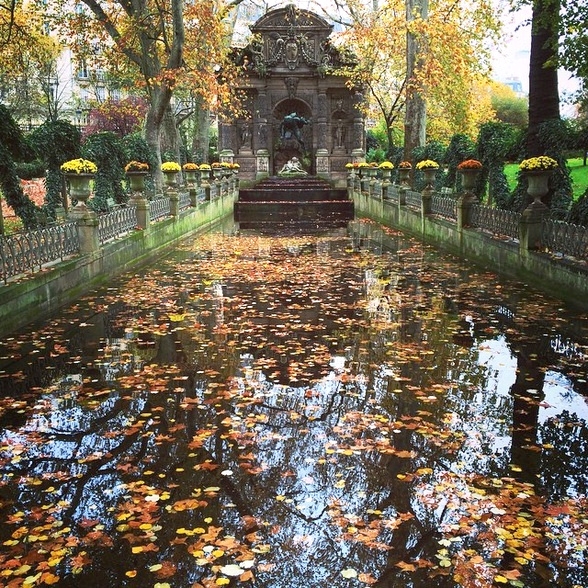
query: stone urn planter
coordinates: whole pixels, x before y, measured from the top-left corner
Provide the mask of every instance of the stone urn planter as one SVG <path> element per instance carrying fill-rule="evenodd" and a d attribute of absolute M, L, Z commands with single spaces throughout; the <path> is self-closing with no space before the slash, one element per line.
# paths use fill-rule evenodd
<path fill-rule="evenodd" d="M 528 206 L 532 208 L 540 208 L 545 207 L 541 199 L 549 192 L 549 179 L 554 170 L 558 168 L 558 162 L 554 159 L 545 155 L 540 155 L 523 160 L 519 165 L 519 170 L 528 181 L 527 193 L 533 198 L 533 202 Z"/>
<path fill-rule="evenodd" d="M 128 171 L 126 173 L 129 183 L 130 188 L 132 192 L 145 192 L 145 179 L 149 172 L 143 171 Z"/>
<path fill-rule="evenodd" d="M 96 174 L 84 173 L 79 173 L 67 174 L 66 172 L 65 177 L 69 184 L 70 188 L 70 196 L 72 200 L 77 200 L 77 205 L 73 208 L 82 209 L 87 209 L 87 201 L 91 195 L 91 182 L 94 178 Z"/>
<path fill-rule="evenodd" d="M 425 168 L 421 171 L 423 171 L 425 183 L 425 190 L 434 190 L 434 184 L 438 168 Z"/>
<path fill-rule="evenodd" d="M 163 171 L 164 182 L 167 187 L 169 188 L 173 188 L 177 186 L 177 181 L 178 173 L 180 172 L 174 171 Z"/>
<path fill-rule="evenodd" d="M 188 183 L 193 184 L 197 183 L 198 179 L 199 171 L 197 170 L 184 170 L 184 174 L 185 178 Z"/>
<path fill-rule="evenodd" d="M 549 187 L 549 179 L 552 173 L 552 170 L 537 170 L 539 171 L 527 172 L 523 172 L 528 182 L 527 192 L 533 199 L 533 204 L 542 204 L 542 198 L 548 193 Z"/>
<path fill-rule="evenodd" d="M 410 168 L 399 168 L 398 171 L 398 177 L 400 185 L 408 187 L 409 186 L 411 171 L 413 170 Z"/>

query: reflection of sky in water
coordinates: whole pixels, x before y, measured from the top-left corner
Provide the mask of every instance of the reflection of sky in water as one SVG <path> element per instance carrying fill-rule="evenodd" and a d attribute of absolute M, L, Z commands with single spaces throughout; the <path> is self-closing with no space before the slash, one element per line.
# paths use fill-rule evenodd
<path fill-rule="evenodd" d="M 544 396 L 540 401 L 539 422 L 544 423 L 547 419 L 557 416 L 564 410 L 576 415 L 580 418 L 588 421 L 588 399 L 575 391 L 572 382 L 562 373 L 547 369 L 543 388 Z M 497 392 L 500 396 L 510 396 L 510 389 L 515 380 L 517 363 L 504 337 L 500 337 L 496 339 L 481 341 L 478 345 L 479 364 L 484 366 L 487 370 L 487 379 L 486 391 L 492 390 Z"/>
<path fill-rule="evenodd" d="M 566 410 L 582 419 L 588 421 L 588 398 L 585 397 L 575 392 L 569 379 L 564 375 L 560 373 L 549 370 L 546 373 L 546 377 L 544 385 L 544 396 L 539 413 L 539 420 L 542 424 L 548 419 L 559 415 L 564 410 Z"/>
<path fill-rule="evenodd" d="M 182 311 L 174 306 L 176 284 L 159 269 L 140 278 L 166 291 L 165 302 L 149 300 L 148 290 L 142 304 L 122 306 L 124 313 L 80 318 L 96 326 L 77 330 L 80 357 L 38 395 L 26 419 L 0 432 L 0 447 L 16 446 L 14 463 L 6 462 L 18 475 L 3 478 L 18 488 L 23 511 L 52 497 L 46 486 L 59 488 L 54 494 L 75 504 L 70 521 L 98 518 L 117 541 L 117 549 L 128 549 L 120 507 L 127 502 L 140 512 L 149 497 L 157 510 L 160 553 L 127 561 L 157 563 L 168 549 L 187 569 L 183 586 L 199 579 L 193 556 L 170 544 L 177 528 L 202 526 L 207 517 L 228 535 L 241 536 L 243 516 L 256 517 L 261 539 L 272 547 L 255 561 L 272 567 L 258 573 L 260 588 L 355 588 L 361 584 L 341 577 L 344 567 L 371 573 L 387 588 L 428 588 L 432 585 L 426 568 L 403 572 L 397 563 L 428 559 L 437 564 L 442 535 L 451 550 L 466 547 L 491 555 L 458 528 L 454 537 L 442 525 L 458 524 L 471 505 L 506 513 L 508 504 L 494 508 L 469 482 L 477 475 L 496 483 L 488 493 L 491 498 L 502 478 L 515 479 L 513 428 L 522 422 L 514 409 L 517 360 L 507 328 L 534 352 L 527 314 L 481 300 L 449 263 L 411 244 L 405 271 L 400 250 L 391 256 L 379 255 L 383 236 L 380 231 L 373 254 L 368 234 L 344 241 L 340 237 L 313 250 L 310 241 L 290 247 L 291 275 L 267 287 L 262 271 L 252 284 L 229 263 L 229 274 L 204 281 L 197 263 L 169 261 L 169 267 L 183 287 L 195 287 L 182 298 Z M 539 358 L 547 368 L 539 424 L 566 411 L 587 419 L 587 405 L 556 363 L 566 352 L 582 364 L 579 350 L 555 340 L 549 358 Z M 561 496 L 576 498 L 586 476 L 567 446 L 563 445 L 556 459 L 540 447 L 542 468 L 571 464 L 562 481 L 547 470 L 542 479 L 559 484 Z M 220 488 L 204 508 L 174 512 L 170 505 L 179 497 L 189 499 L 206 487 Z M 254 245 L 266 264 L 275 253 L 275 243 L 265 240 Z M 125 577 L 127 563 L 106 558 L 118 580 Z M 217 236 L 217 263 L 221 267 L 230 245 Z M 71 481 L 51 480 L 52 472 L 61 468 L 70 470 Z M 154 585 L 155 579 L 147 573 L 131 586 Z M 190 443 L 203 430 L 211 433 L 194 446 Z M 292 277 L 311 268 L 313 273 L 297 282 Z M 286 366 L 300 364 L 289 382 Z M 112 578 L 89 585 L 114 586 Z M 522 462 L 532 478 L 535 464 Z M 219 469 L 200 469 L 207 460 Z M 458 586 L 446 577 L 442 586 Z M 525 586 L 541 586 L 531 578 Z M 491 293 L 502 302 L 502 291 Z M 557 434 L 546 428 L 539 435 Z M 322 328 L 330 320 L 333 331 Z M 176 318 L 166 323 L 166 312 Z"/>

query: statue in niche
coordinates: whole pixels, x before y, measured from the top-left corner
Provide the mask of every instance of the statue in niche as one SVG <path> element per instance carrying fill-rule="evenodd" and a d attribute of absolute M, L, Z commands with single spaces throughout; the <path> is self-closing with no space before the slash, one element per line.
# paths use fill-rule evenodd
<path fill-rule="evenodd" d="M 302 136 L 302 130 L 305 125 L 310 123 L 310 121 L 294 112 L 285 116 L 280 125 L 280 133 L 281 139 L 285 141 L 290 140 L 294 140 L 298 141 L 304 151 L 304 144 Z"/>
<path fill-rule="evenodd" d="M 294 98 L 296 95 L 298 83 L 298 79 L 291 77 L 289 77 L 285 79 L 285 83 L 288 93 L 289 98 Z"/>
<path fill-rule="evenodd" d="M 248 122 L 241 125 L 240 132 L 240 145 L 242 148 L 249 149 L 251 148 L 251 126 Z"/>
<path fill-rule="evenodd" d="M 259 123 L 258 132 L 259 141 L 261 148 L 265 148 L 267 144 L 267 125 L 264 121 Z"/>
<path fill-rule="evenodd" d="M 334 142 L 335 148 L 339 149 L 344 147 L 345 137 L 345 127 L 343 119 L 337 119 L 334 131 Z"/>

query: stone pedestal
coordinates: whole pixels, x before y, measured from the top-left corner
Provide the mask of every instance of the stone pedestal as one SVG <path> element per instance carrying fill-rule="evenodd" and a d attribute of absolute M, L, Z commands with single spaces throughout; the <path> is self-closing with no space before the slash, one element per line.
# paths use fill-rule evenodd
<path fill-rule="evenodd" d="M 270 163 L 269 162 L 269 153 L 267 149 L 259 149 L 256 154 L 256 180 L 260 180 L 269 176 Z"/>

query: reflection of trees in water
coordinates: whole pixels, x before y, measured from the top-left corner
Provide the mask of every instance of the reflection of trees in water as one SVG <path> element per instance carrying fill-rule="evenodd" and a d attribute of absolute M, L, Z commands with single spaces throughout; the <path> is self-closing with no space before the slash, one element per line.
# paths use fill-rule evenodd
<path fill-rule="evenodd" d="M 137 567 L 136 585 L 154 584 L 147 565 L 172 559 L 178 566 L 172 585 L 189 585 L 211 574 L 187 550 L 199 537 L 178 537 L 176 529 L 220 526 L 241 545 L 271 544 L 270 554 L 257 553 L 257 563 L 273 566 L 257 574 L 256 585 L 274 588 L 327 585 L 340 588 L 349 586 L 339 573 L 344 566 L 372 575 L 382 587 L 455 585 L 436 565 L 440 538 L 460 535 L 449 528 L 467 509 L 474 474 L 484 481 L 518 474 L 507 468 L 516 451 L 537 440 L 553 445 L 530 470 L 555 497 L 585 490 L 586 425 L 565 414 L 539 427 L 529 399 L 518 412 L 518 403 L 532 387 L 540 388 L 547 356 L 531 357 L 534 336 L 516 324 L 518 313 L 499 313 L 509 321 L 506 330 L 484 317 L 483 308 L 477 308 L 459 270 L 436 268 L 431 256 L 394 238 L 395 249 L 375 258 L 370 250 L 388 249 L 381 233 L 373 245 L 365 234 L 347 267 L 327 263 L 326 273 L 310 284 L 293 276 L 267 286 L 260 277 L 243 282 L 238 275 L 217 276 L 200 286 L 205 273 L 191 274 L 187 284 L 173 262 L 168 297 L 158 306 L 126 307 L 85 333 L 96 337 L 86 351 L 78 340 L 86 382 L 61 401 L 58 389 L 46 391 L 47 403 L 55 401 L 50 417 L 29 417 L 22 432 L 36 442 L 14 461 L 2 463 L 12 482 L 2 488 L 3 494 L 26 508 L 66 500 L 62 514 L 81 536 L 88 534 L 75 525 L 86 519 L 100 519 L 113 543 L 82 543 L 94 559 L 68 585 L 123 585 L 130 565 Z M 488 366 L 480 364 L 480 343 L 502 337 L 515 350 L 520 374 L 511 391 L 499 388 Z M 373 291 L 390 301 L 386 314 L 369 315 L 365 268 L 372 269 Z M 478 530 L 454 545 L 479 551 L 493 543 Z M 152 537 L 160 552 L 133 554 L 131 549 Z M 288 252 L 297 257 L 315 255 L 313 247 L 300 246 Z M 126 366 L 115 375 L 103 366 L 113 360 Z M 303 364 L 314 357 L 317 362 L 295 372 L 288 369 L 292 362 Z M 196 500 L 208 503 L 184 510 L 171 506 Z M 125 355 L 112 348 L 123 343 L 111 335 L 125 336 Z M 569 575 L 582 585 L 582 573 L 573 568 Z M 285 264 L 292 258 L 281 251 L 276 262 Z M 13 527 L 2 530 L 2 540 L 9 539 Z M 148 521 L 158 529 L 138 529 Z M 334 245 L 328 254 L 342 255 Z M 403 572 L 399 564 L 417 567 Z M 436 280 L 444 281 L 443 295 Z"/>

